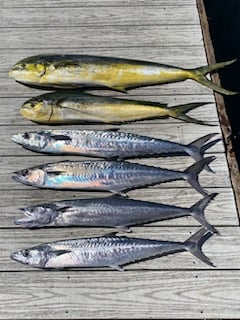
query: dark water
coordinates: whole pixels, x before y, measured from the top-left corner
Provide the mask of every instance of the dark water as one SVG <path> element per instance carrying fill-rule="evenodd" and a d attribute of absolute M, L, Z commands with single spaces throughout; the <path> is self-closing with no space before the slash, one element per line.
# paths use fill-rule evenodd
<path fill-rule="evenodd" d="M 222 86 L 233 91 L 240 92 L 240 0 L 204 0 L 206 9 L 209 25 L 217 62 L 238 58 L 239 60 L 232 65 L 218 72 L 221 79 Z M 240 94 L 237 95 L 224 97 L 228 115 L 232 128 L 232 139 L 235 152 L 238 160 L 238 164 L 240 164 Z"/>

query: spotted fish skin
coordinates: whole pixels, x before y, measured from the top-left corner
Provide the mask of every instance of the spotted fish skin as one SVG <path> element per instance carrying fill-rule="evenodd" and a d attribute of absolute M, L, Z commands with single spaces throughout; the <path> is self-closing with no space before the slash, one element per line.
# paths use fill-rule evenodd
<path fill-rule="evenodd" d="M 188 216 L 192 216 L 204 226 L 208 230 L 217 234 L 217 230 L 207 222 L 204 215 L 204 211 L 209 203 L 218 194 L 210 194 L 199 201 L 190 208 L 179 207 L 164 204 L 145 201 L 135 200 L 117 196 L 112 196 L 107 198 L 85 199 L 66 200 L 47 204 L 42 204 L 21 209 L 26 216 L 14 222 L 24 228 L 55 227 L 72 226 L 105 227 L 115 227 L 120 230 L 130 232 L 129 226 L 137 225 L 151 222 L 177 218 Z"/>
<path fill-rule="evenodd" d="M 15 172 L 13 179 L 22 183 L 42 188 L 59 189 L 73 189 L 100 190 L 111 191 L 109 192 L 120 194 L 125 190 L 178 180 L 185 180 L 195 188 L 199 192 L 203 195 L 208 195 L 200 185 L 198 181 L 198 176 L 205 166 L 214 160 L 216 157 L 207 157 L 195 163 L 184 171 L 178 171 L 165 169 L 161 168 L 122 161 L 77 161 L 75 162 L 67 161 L 56 163 L 46 164 Z"/>
<path fill-rule="evenodd" d="M 188 145 L 178 143 L 161 139 L 116 131 L 112 130 L 99 131 L 95 130 L 44 130 L 46 131 L 32 132 L 26 132 L 22 134 L 17 134 L 12 137 L 12 140 L 26 148 L 38 152 L 52 154 L 66 154 L 85 155 L 97 157 L 122 159 L 124 158 L 141 157 L 153 155 L 185 155 L 187 154 L 191 156 L 197 161 L 202 159 L 204 152 L 220 140 L 219 138 L 206 144 L 216 133 L 209 134 L 194 141 Z"/>
<path fill-rule="evenodd" d="M 213 234 L 203 229 L 201 229 L 184 242 L 176 242 L 124 237 L 125 236 L 108 235 L 101 237 L 65 240 L 48 243 L 15 252 L 11 254 L 11 258 L 19 262 L 30 265 L 37 268 L 52 268 L 57 269 L 81 267 L 110 267 L 119 270 L 124 270 L 120 267 L 126 264 L 157 256 L 171 254 L 179 252 L 188 251 L 207 264 L 213 266 L 210 260 L 202 253 L 201 248 L 202 244 Z"/>

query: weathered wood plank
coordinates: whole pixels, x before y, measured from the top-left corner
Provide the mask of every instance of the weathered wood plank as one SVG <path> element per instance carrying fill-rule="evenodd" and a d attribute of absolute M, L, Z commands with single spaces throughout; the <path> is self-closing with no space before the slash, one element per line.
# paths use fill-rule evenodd
<path fill-rule="evenodd" d="M 99 26 L 128 25 L 133 26 L 146 25 L 175 25 L 179 24 L 184 25 L 195 24 L 199 24 L 199 18 L 196 10 L 192 11 L 192 6 L 187 5 L 185 6 L 178 6 L 174 7 L 174 15 L 172 6 L 127 6 L 129 7 L 122 6 L 115 9 L 111 6 L 105 7 L 84 7 L 80 6 L 78 7 L 38 8 L 38 10 L 35 8 L 2 8 L 0 15 L 1 21 L 1 28 L 11 26 L 12 28 L 21 27 L 45 27 L 43 26 L 54 27 L 85 26 Z"/>
<path fill-rule="evenodd" d="M 149 128 L 149 124 L 135 123 L 124 124 L 119 126 L 120 131 L 142 135 L 144 135 L 184 144 L 187 144 L 209 133 L 217 133 L 216 138 L 222 137 L 219 131 L 219 127 L 215 126 L 210 127 L 198 126 L 198 130 L 196 132 L 196 124 L 188 125 L 182 122 L 178 123 L 158 122 L 160 123 L 151 124 L 151 128 Z M 1 138 L 0 153 L 3 156 L 37 156 L 38 154 L 25 149 L 9 140 L 11 136 L 17 133 L 22 133 L 28 131 L 39 131 L 51 128 L 52 129 L 63 129 L 70 126 L 63 126 L 53 127 L 42 125 L 43 126 L 35 125 L 25 125 L 20 128 L 18 126 L 9 126 L 6 131 L 6 126 L 0 127 L 0 140 Z M 115 126 L 109 125 L 86 125 L 71 126 L 72 129 L 84 129 L 101 130 L 113 128 Z M 224 147 L 221 141 L 205 152 L 208 153 L 215 154 L 224 151 Z"/>
<path fill-rule="evenodd" d="M 160 46 L 156 42 L 149 51 L 149 47 L 141 47 L 141 43 L 134 47 L 130 42 L 128 47 L 119 47 L 117 42 L 115 48 L 109 48 L 101 44 L 101 46 L 95 47 L 89 47 L 83 48 L 80 46 L 76 48 L 67 47 L 59 48 L 48 48 L 40 49 L 36 47 L 23 49 L 20 47 L 10 51 L 9 49 L 3 47 L 0 53 L 0 57 L 1 63 L 0 68 L 0 72 L 8 72 L 11 66 L 15 64 L 18 61 L 28 56 L 35 55 L 41 53 L 50 54 L 54 53 L 63 54 L 83 54 L 107 56 L 123 57 L 131 59 L 134 57 L 135 59 L 142 60 L 153 61 L 182 67 L 193 68 L 207 63 L 202 46 L 181 46 L 181 45 L 165 47 L 166 46 Z"/>
<path fill-rule="evenodd" d="M 54 157 L 41 155 L 42 156 L 29 157 L 25 156 L 19 157 L 1 157 L 0 178 L 0 189 L 4 190 L 11 189 L 15 190 L 17 189 L 22 190 L 33 188 L 29 186 L 25 186 L 11 179 L 12 172 L 29 167 L 49 162 L 55 162 L 69 160 L 76 161 L 76 157 L 72 156 L 65 157 L 57 156 Z M 226 159 L 224 154 L 218 154 L 216 159 L 212 162 L 211 167 L 217 174 L 213 174 L 203 170 L 200 176 L 200 182 L 202 186 L 206 188 L 211 187 L 230 187 L 230 180 L 227 171 Z M 134 162 L 166 168 L 172 170 L 184 170 L 194 162 L 188 157 L 169 157 L 166 158 L 130 160 L 130 162 Z M 152 188 L 171 188 L 175 187 L 190 188 L 189 184 L 185 181 L 176 181 L 155 186 Z M 78 157 L 78 160 L 85 160 L 91 158 L 83 157 Z"/>
<path fill-rule="evenodd" d="M 32 122 L 20 115 L 19 110 L 21 106 L 26 100 L 31 98 L 31 96 L 24 97 L 11 97 L 1 98 L 1 105 L 0 122 L 7 126 L 11 125 L 20 127 L 21 126 L 28 127 L 34 129 L 41 128 L 43 127 Z M 167 103 L 170 106 L 174 106 L 178 104 L 182 104 L 192 102 L 197 102 L 201 101 L 208 102 L 214 102 L 212 95 L 196 95 L 189 97 L 184 95 L 170 96 L 142 96 L 132 95 L 131 92 L 127 95 L 123 96 L 122 95 L 117 97 L 127 99 L 131 99 L 151 101 Z M 213 123 L 214 122 L 218 122 L 218 118 L 216 110 L 215 104 L 209 104 L 198 108 L 188 113 L 191 116 L 201 120 Z M 168 124 L 174 123 L 175 124 L 179 124 L 184 122 L 173 119 L 164 119 L 146 120 L 135 122 L 130 125 L 138 128 L 138 125 L 145 125 L 150 123 L 151 125 L 158 124 L 160 125 L 156 129 L 158 129 L 159 135 L 162 131 L 162 125 L 167 123 Z M 206 128 L 198 126 L 199 130 L 198 132 L 199 134 L 211 131 L 210 127 L 206 127 Z M 106 127 L 110 127 L 105 125 L 100 125 L 95 127 L 100 129 Z M 121 125 L 124 129 L 129 127 L 127 125 Z M 214 126 L 213 131 L 215 132 L 218 128 Z M 169 132 L 168 133 L 164 133 L 164 137 L 168 136 Z M 82 125 L 77 128 L 81 128 L 85 126 Z M 151 132 L 152 128 L 148 132 L 149 135 Z M 192 128 L 189 124 L 187 127 Z M 13 128 L 9 130 L 17 130 Z M 109 126 L 113 128 L 113 125 Z M 194 127 L 194 132 L 196 127 Z"/>
<path fill-rule="evenodd" d="M 25 230 L 24 229 L 1 229 L 1 236 L 2 240 L 0 244 L 0 271 L 18 271 L 23 270 L 28 271 L 34 269 L 27 265 L 23 265 L 14 261 L 9 257 L 10 253 L 24 248 L 28 248 L 42 243 L 46 243 L 63 239 L 70 239 L 91 237 L 100 236 L 110 232 L 108 228 L 65 228 L 47 229 Z M 206 242 L 203 247 L 203 251 L 211 260 L 215 264 L 217 269 L 240 269 L 240 255 L 239 251 L 240 241 L 240 231 L 238 227 L 219 227 L 220 235 L 215 235 Z M 216 270 L 200 261 L 188 252 L 160 257 L 125 266 L 125 270 L 140 270 L 144 269 L 153 270 L 170 270 L 175 269 L 179 270 L 186 269 L 190 270 L 195 269 L 205 269 Z M 184 241 L 192 234 L 200 228 L 198 227 L 140 227 L 136 228 L 132 228 L 133 232 L 129 237 L 134 237 L 150 239 L 157 239 L 167 241 Z M 107 270 L 110 268 L 103 268 Z"/>
<path fill-rule="evenodd" d="M 47 0 L 39 1 L 29 0 L 25 0 L 23 4 L 20 0 L 1 0 L 0 3 L 1 6 L 6 8 L 23 7 L 27 8 L 30 7 L 38 8 L 45 7 L 49 7 L 47 8 L 54 7 L 56 8 L 61 7 L 93 7 L 97 6 L 99 7 L 103 6 L 106 7 L 125 6 L 129 7 L 130 6 L 153 6 L 151 5 L 160 6 L 171 6 L 176 7 L 176 1 L 172 0 L 147 0 L 147 4 L 145 0 L 92 0 L 91 2 L 87 2 L 83 0 L 77 1 L 79 0 L 73 0 L 69 1 L 63 0 L 50 0 L 52 1 Z M 178 6 L 184 6 L 189 5 L 193 6 L 193 12 L 196 8 L 195 2 L 191 0 L 178 0 Z"/>
<path fill-rule="evenodd" d="M 47 28 L 43 27 L 35 28 L 5 28 L 1 30 L 1 47 L 11 49 L 11 50 L 18 47 L 23 48 L 32 48 L 36 47 L 42 50 L 46 47 L 46 43 L 51 44 L 51 48 L 62 48 L 69 47 L 76 48 L 93 47 L 104 46 L 109 48 L 118 46 L 128 47 L 130 42 L 132 46 L 153 46 L 156 44 L 159 46 L 176 46 L 178 45 L 185 46 L 200 45 L 202 38 L 199 25 L 177 25 L 143 26 L 139 26 L 102 26 L 101 28 L 96 26 L 89 27 L 85 26 L 69 28 L 59 27 L 51 27 Z M 169 34 L 174 34 L 174 37 L 169 37 Z"/>
<path fill-rule="evenodd" d="M 97 192 L 93 194 L 88 192 L 83 192 L 79 193 L 68 191 L 50 192 L 46 190 L 27 190 L 23 193 L 21 190 L 13 190 L 1 191 L 0 196 L 1 223 L 0 228 L 10 228 L 14 226 L 13 221 L 19 218 L 23 215 L 19 210 L 19 208 L 66 199 L 72 199 L 81 198 L 79 199 L 98 197 L 106 197 L 105 193 Z M 238 225 L 235 202 L 232 192 L 230 188 L 210 188 L 207 190 L 211 193 L 217 192 L 218 194 L 215 200 L 211 202 L 205 211 L 206 217 L 210 223 L 220 226 L 231 226 Z M 202 197 L 193 190 L 186 191 L 182 189 L 176 189 L 174 188 L 169 190 L 163 189 L 150 189 L 134 190 L 129 192 L 129 196 L 134 199 L 150 201 L 185 207 L 190 207 Z M 150 224 L 148 226 L 179 226 L 200 225 L 194 218 L 189 217 L 185 217 L 180 219 L 167 220 Z"/>
<path fill-rule="evenodd" d="M 240 315 L 239 299 L 240 295 L 240 284 L 239 271 L 176 271 L 155 271 L 137 272 L 131 271 L 123 273 L 117 272 L 51 272 L 13 273 L 1 273 L 0 317 L 5 318 L 7 314 L 10 319 L 92 319 L 144 319 L 148 318 L 155 319 L 197 319 L 201 318 L 208 319 L 231 319 L 239 319 Z"/>

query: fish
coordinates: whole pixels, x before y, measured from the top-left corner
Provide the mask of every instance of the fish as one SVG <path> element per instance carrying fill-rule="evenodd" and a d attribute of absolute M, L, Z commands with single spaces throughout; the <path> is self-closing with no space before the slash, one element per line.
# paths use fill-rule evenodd
<path fill-rule="evenodd" d="M 163 168 L 122 161 L 96 160 L 98 161 L 65 161 L 54 163 L 49 163 L 36 166 L 26 169 L 16 171 L 12 177 L 16 181 L 28 185 L 40 188 L 57 189 L 92 190 L 96 190 L 109 191 L 115 194 L 125 195 L 124 191 L 156 184 L 178 180 L 185 180 L 197 191 L 204 196 L 208 194 L 200 185 L 197 177 L 206 165 L 215 160 L 215 156 L 211 156 L 196 162 L 184 171 L 169 170 Z"/>
<path fill-rule="evenodd" d="M 126 92 L 126 90 L 144 86 L 156 85 L 160 84 L 184 81 L 188 79 L 191 79 L 219 93 L 229 95 L 236 93 L 229 90 L 227 90 L 208 80 L 206 76 L 209 73 L 232 64 L 235 60 L 217 63 L 193 69 L 187 69 L 163 64 L 146 61 L 110 57 L 87 55 L 65 55 L 51 54 L 49 55 L 43 54 L 27 57 L 17 62 L 9 71 L 9 76 L 21 83 L 28 85 L 34 85 L 39 87 L 56 88 L 66 88 L 97 87 Z"/>
<path fill-rule="evenodd" d="M 210 259 L 202 252 L 202 246 L 206 240 L 212 236 L 212 233 L 202 228 L 193 235 L 183 242 L 153 240 L 141 238 L 131 238 L 124 236 L 117 236 L 116 233 L 98 237 L 63 240 L 38 245 L 33 247 L 17 251 L 11 254 L 12 259 L 23 264 L 27 264 L 35 268 L 48 269 L 81 268 L 82 267 L 109 267 L 115 270 L 124 271 L 124 265 L 150 258 L 187 251 L 191 253 L 196 257 L 209 266 L 214 266 Z"/>
<path fill-rule="evenodd" d="M 50 130 L 25 132 L 13 135 L 10 140 L 21 145 L 25 148 L 36 152 L 61 155 L 62 154 L 87 155 L 87 156 L 122 160 L 120 159 L 141 157 L 155 155 L 189 155 L 196 161 L 202 159 L 205 151 L 222 139 L 218 139 L 208 142 L 217 133 L 211 133 L 200 138 L 187 145 L 160 139 L 128 133 L 120 132 L 112 129 L 103 131 L 91 130 L 71 130 L 66 129 L 62 130 Z"/>
<path fill-rule="evenodd" d="M 215 227 L 211 225 L 207 222 L 204 214 L 204 210 L 208 205 L 217 195 L 217 193 L 213 193 L 201 199 L 189 208 L 181 207 L 146 201 L 135 200 L 114 195 L 106 198 L 80 199 L 67 200 L 27 207 L 21 209 L 25 216 L 15 221 L 15 224 L 25 228 L 59 227 L 76 226 L 99 227 L 114 227 L 125 232 L 131 232 L 130 226 L 139 225 L 152 222 L 189 216 L 193 217 L 204 226 L 205 229 L 213 233 L 218 233 Z"/>
<path fill-rule="evenodd" d="M 62 124 L 79 124 L 87 122 L 98 123 L 121 123 L 147 119 L 166 118 L 174 118 L 185 122 L 194 123 L 202 125 L 213 125 L 207 122 L 190 117 L 186 114 L 187 112 L 204 105 L 208 104 L 208 102 L 201 102 L 191 103 L 169 107 L 165 103 L 138 100 L 134 100 L 95 95 L 70 90 L 67 92 L 63 91 L 47 93 L 27 100 L 20 108 L 20 114 L 24 117 L 35 122 L 51 125 Z"/>

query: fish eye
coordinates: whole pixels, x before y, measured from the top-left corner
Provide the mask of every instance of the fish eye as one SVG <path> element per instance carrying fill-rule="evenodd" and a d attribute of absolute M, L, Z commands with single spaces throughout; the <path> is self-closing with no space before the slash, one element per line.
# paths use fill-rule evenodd
<path fill-rule="evenodd" d="M 24 249 L 22 253 L 24 257 L 28 257 L 30 253 L 29 249 L 26 249 L 25 251 Z"/>
<path fill-rule="evenodd" d="M 24 70 L 24 66 L 20 64 L 19 65 L 15 65 L 13 68 L 13 70 L 21 71 Z"/>
<path fill-rule="evenodd" d="M 28 175 L 29 172 L 28 169 L 24 169 L 23 171 L 22 169 L 22 175 L 24 176 Z"/>
<path fill-rule="evenodd" d="M 30 138 L 28 133 L 27 132 L 23 134 L 23 138 L 25 139 L 29 139 Z"/>

